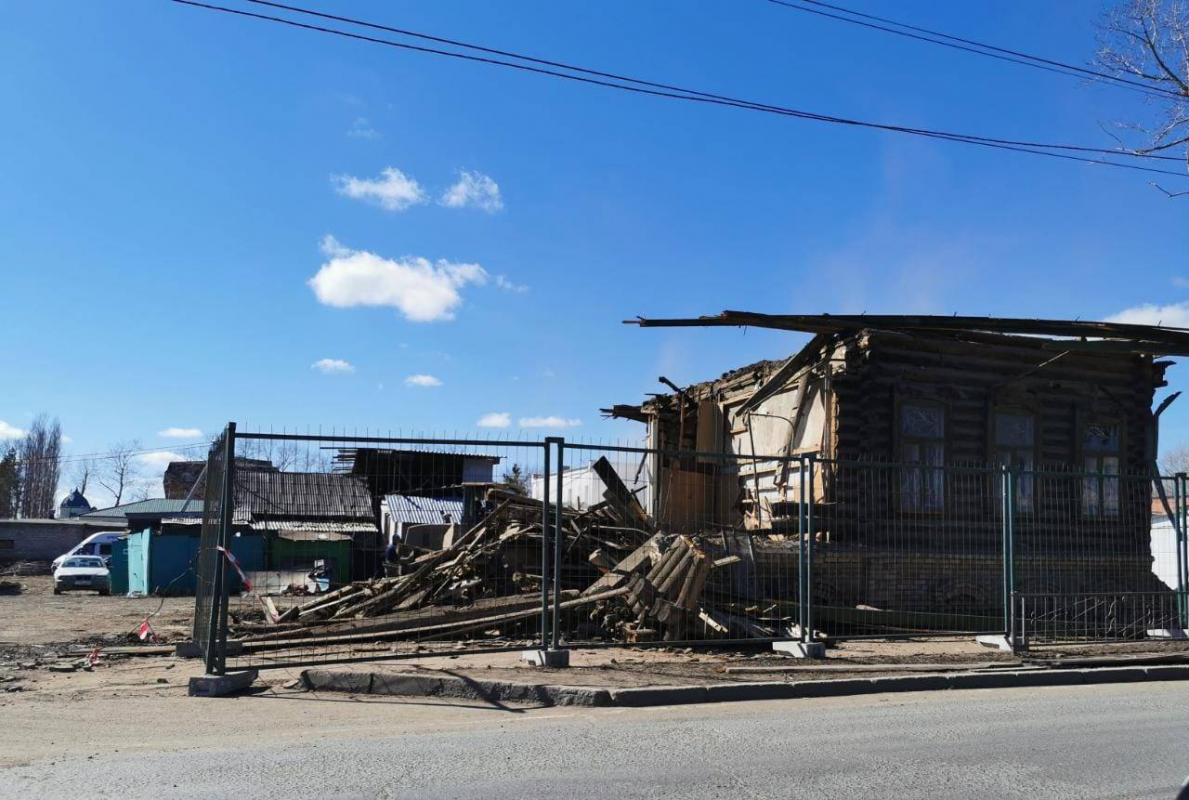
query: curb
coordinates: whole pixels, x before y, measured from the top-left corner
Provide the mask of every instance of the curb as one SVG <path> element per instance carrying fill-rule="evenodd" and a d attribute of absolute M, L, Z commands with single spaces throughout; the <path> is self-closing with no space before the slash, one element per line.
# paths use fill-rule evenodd
<path fill-rule="evenodd" d="M 456 676 L 338 671 L 311 669 L 301 672 L 301 682 L 309 690 L 381 695 L 437 697 L 532 704 L 545 706 L 640 707 L 764 700 L 837 697 L 879 693 L 947 690 L 1044 687 L 1156 681 L 1189 680 L 1189 665 L 1163 666 L 925 674 L 884 677 L 787 682 L 750 682 L 689 686 L 656 686 L 620 689 L 566 686 L 471 679 Z"/>
<path fill-rule="evenodd" d="M 583 706 L 594 707 L 611 705 L 611 693 L 606 689 L 594 687 L 577 687 L 470 679 L 457 676 L 332 671 L 311 669 L 301 672 L 301 681 L 307 690 L 398 696 L 442 697 L 479 700 L 495 703 L 507 702 L 554 706 Z"/>

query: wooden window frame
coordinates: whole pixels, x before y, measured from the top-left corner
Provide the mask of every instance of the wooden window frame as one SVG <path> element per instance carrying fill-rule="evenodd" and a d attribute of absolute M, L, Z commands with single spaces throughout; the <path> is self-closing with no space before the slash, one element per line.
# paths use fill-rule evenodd
<path fill-rule="evenodd" d="M 1035 408 L 1015 403 L 992 404 L 990 410 L 988 432 L 989 461 L 1002 468 L 1003 463 L 1000 457 L 1001 452 L 1021 453 L 1026 451 L 1030 453 L 1032 467 L 1025 472 L 1036 472 L 1039 468 L 1040 442 L 1041 438 L 1040 423 L 1041 416 Z M 1032 421 L 1032 446 L 1010 445 L 1001 445 L 998 440 L 998 424 L 1000 414 L 1030 417 Z M 1017 514 L 1034 514 L 1037 508 L 1036 479 L 1035 475 L 1027 475 L 1022 477 L 1031 483 L 1030 505 L 1025 506 L 1022 502 L 1022 486 L 1018 478 L 1015 505 Z"/>
<path fill-rule="evenodd" d="M 1121 477 L 1126 449 L 1125 427 L 1122 419 L 1112 414 L 1096 415 L 1079 415 L 1076 444 L 1076 471 L 1081 474 L 1079 481 L 1079 513 L 1082 519 L 1093 521 L 1114 521 L 1120 519 L 1122 514 L 1122 481 Z M 1116 427 L 1116 444 L 1114 451 L 1090 451 L 1085 448 L 1085 435 L 1088 427 L 1097 424 L 1108 424 Z M 1090 513 L 1085 502 L 1087 485 L 1094 481 L 1097 498 L 1097 513 Z M 1115 504 L 1113 510 L 1107 511 L 1105 485 L 1112 478 L 1115 482 Z M 1101 460 L 1112 457 L 1116 460 L 1116 471 L 1113 475 L 1102 471 L 1104 465 Z M 1098 470 L 1088 470 L 1086 462 L 1090 457 L 1098 460 Z M 1093 473 L 1096 477 L 1085 474 Z"/>
<path fill-rule="evenodd" d="M 895 490 L 896 506 L 900 512 L 923 515 L 943 515 L 948 507 L 948 484 L 945 468 L 950 450 L 951 410 L 950 404 L 941 399 L 911 395 L 895 397 L 892 425 L 893 429 L 894 463 L 901 465 L 897 468 L 900 473 Z M 913 406 L 938 408 L 942 414 L 942 435 L 939 439 L 904 435 L 902 429 L 902 415 L 904 408 Z M 941 464 L 935 468 L 922 465 L 914 468 L 907 463 L 903 450 L 908 443 L 935 444 L 939 442 L 941 446 Z M 939 503 L 937 507 L 925 507 L 924 470 L 935 469 L 940 470 L 941 480 Z M 903 483 L 910 469 L 922 472 L 922 481 L 919 499 L 910 504 L 905 502 L 906 494 Z"/>

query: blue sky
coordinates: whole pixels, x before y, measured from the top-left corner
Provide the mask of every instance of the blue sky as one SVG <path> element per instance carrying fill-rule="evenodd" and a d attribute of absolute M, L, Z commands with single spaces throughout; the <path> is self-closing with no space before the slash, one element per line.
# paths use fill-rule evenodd
<path fill-rule="evenodd" d="M 920 312 L 1102 318 L 1148 304 L 1162 305 L 1164 322 L 1189 324 L 1186 204 L 1166 200 L 1137 173 L 639 96 L 341 40 L 154 0 L 114 3 L 0 1 L 0 266 L 5 368 L 0 384 L 0 429 L 24 427 L 36 411 L 59 415 L 73 453 L 95 452 L 122 438 L 161 448 L 195 440 L 158 436 L 170 427 L 215 432 L 230 418 L 247 427 L 474 432 L 485 415 L 506 414 L 513 435 L 521 420 L 553 423 L 529 433 L 606 438 L 637 436 L 637 425 L 600 420 L 598 408 L 660 390 L 657 375 L 689 383 L 760 358 L 786 356 L 804 340 L 797 335 L 751 330 L 640 330 L 619 323 L 630 316 L 702 315 L 728 308 L 774 312 Z M 549 58 L 832 114 L 998 136 L 1112 146 L 1098 124 L 1145 112 L 1133 94 L 898 39 L 756 2 L 354 2 L 334 3 L 337 12 Z M 1094 6 L 1080 2 L 896 3 L 896 18 L 1078 63 L 1092 57 Z M 1167 411 L 1164 442 L 1189 438 L 1189 402 Z M 311 366 L 325 358 L 352 365 L 325 373 Z M 855 9 L 889 13 L 885 4 L 854 0 Z"/>

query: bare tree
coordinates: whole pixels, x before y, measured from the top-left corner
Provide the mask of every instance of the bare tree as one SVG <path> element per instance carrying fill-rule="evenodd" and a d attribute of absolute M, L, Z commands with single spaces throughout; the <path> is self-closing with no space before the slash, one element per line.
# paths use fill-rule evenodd
<path fill-rule="evenodd" d="M 1183 157 L 1189 170 L 1189 3 L 1184 0 L 1126 0 L 1106 14 L 1099 24 L 1097 64 L 1116 75 L 1148 85 L 1152 90 L 1148 97 L 1153 112 L 1149 119 L 1117 123 L 1119 128 L 1127 132 L 1135 141 L 1129 144 L 1120 140 L 1124 147 L 1136 153 L 1174 155 Z M 1153 183 L 1169 197 L 1189 196 L 1189 191 L 1170 192 Z"/>
<path fill-rule="evenodd" d="M 85 458 L 75 462 L 70 471 L 69 477 L 74 486 L 81 494 L 85 495 L 91 480 L 96 475 L 97 467 L 95 460 L 89 458 Z"/>
<path fill-rule="evenodd" d="M 109 448 L 109 453 L 100 461 L 95 480 L 114 497 L 114 505 L 119 505 L 129 491 L 138 485 L 142 485 L 143 472 L 136 455 L 142 448 L 140 441 L 135 439 L 116 443 Z"/>
<path fill-rule="evenodd" d="M 34 419 L 29 429 L 18 444 L 18 456 L 20 463 L 20 513 L 22 517 L 47 519 L 53 517 L 57 489 L 61 474 L 61 429 L 57 418 L 51 421 L 47 415 L 41 414 Z"/>
<path fill-rule="evenodd" d="M 1189 443 L 1182 441 L 1167 449 L 1159 459 L 1158 464 L 1161 475 L 1172 476 L 1181 473 L 1189 473 Z"/>

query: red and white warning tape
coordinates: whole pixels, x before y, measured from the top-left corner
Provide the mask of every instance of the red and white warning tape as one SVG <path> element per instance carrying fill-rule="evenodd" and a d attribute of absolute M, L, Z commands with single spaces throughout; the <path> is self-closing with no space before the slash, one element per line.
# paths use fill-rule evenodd
<path fill-rule="evenodd" d="M 217 550 L 223 553 L 239 575 L 243 584 L 245 590 L 251 591 L 252 585 L 235 556 L 228 550 L 221 546 L 217 546 Z"/>

